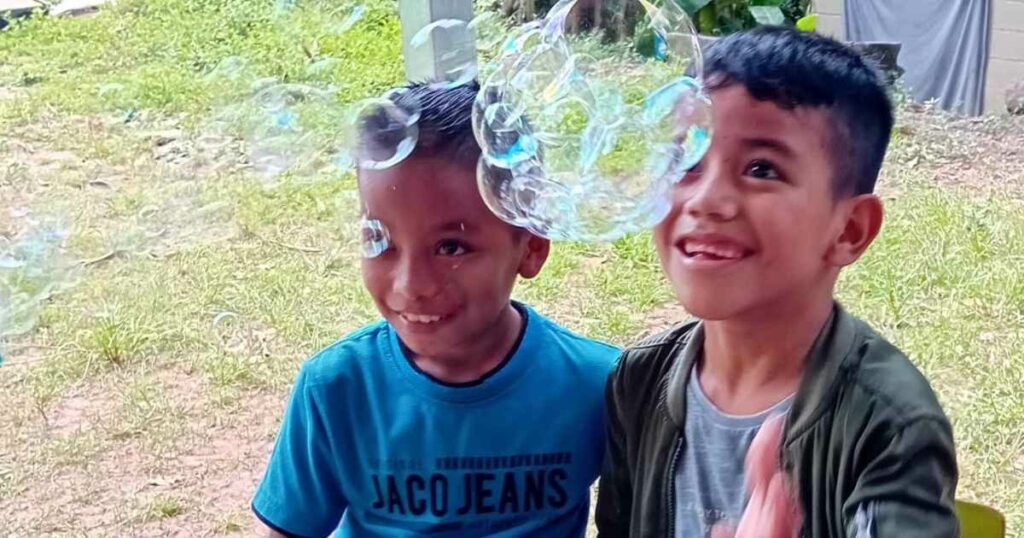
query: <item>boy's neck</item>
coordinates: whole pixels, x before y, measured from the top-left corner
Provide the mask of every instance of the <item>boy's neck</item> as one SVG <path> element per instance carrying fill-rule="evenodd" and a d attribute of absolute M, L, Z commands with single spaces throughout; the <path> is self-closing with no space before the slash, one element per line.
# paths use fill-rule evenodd
<path fill-rule="evenodd" d="M 702 358 L 696 372 L 703 391 L 714 404 L 724 412 L 732 414 L 754 414 L 770 407 L 796 392 L 801 381 L 807 356 L 814 342 L 832 313 L 834 302 L 830 294 L 825 298 L 819 298 L 782 308 L 773 308 L 773 312 L 737 319 L 704 322 L 705 337 Z"/>
<path fill-rule="evenodd" d="M 484 334 L 468 340 L 468 344 L 459 350 L 459 354 L 443 357 L 431 357 L 413 354 L 411 358 L 418 368 L 435 379 L 447 384 L 462 384 L 477 381 L 501 366 L 516 345 L 525 322 L 523 315 L 510 303 L 495 322 L 493 329 Z"/>

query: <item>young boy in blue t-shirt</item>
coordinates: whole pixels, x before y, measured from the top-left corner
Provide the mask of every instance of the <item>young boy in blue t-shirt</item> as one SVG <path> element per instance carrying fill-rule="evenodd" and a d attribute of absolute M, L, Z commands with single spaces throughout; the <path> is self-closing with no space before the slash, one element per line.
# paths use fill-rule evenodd
<path fill-rule="evenodd" d="M 251 506 L 273 536 L 337 536 L 538 537 L 583 537 L 588 519 L 590 486 L 600 472 L 604 436 L 603 386 L 619 350 L 578 336 L 509 298 L 517 277 L 534 278 L 547 260 L 550 242 L 503 222 L 488 210 L 477 189 L 476 172 L 480 151 L 471 130 L 471 108 L 478 89 L 475 85 L 441 89 L 416 84 L 391 99 L 403 106 L 416 101 L 420 110 L 417 147 L 409 157 L 391 168 L 359 170 L 359 184 L 367 243 L 363 266 L 364 282 L 384 320 L 360 329 L 306 361 L 298 375 L 271 460 Z M 362 148 L 373 155 L 389 148 L 394 131 L 371 132 L 372 116 L 360 135 Z"/>

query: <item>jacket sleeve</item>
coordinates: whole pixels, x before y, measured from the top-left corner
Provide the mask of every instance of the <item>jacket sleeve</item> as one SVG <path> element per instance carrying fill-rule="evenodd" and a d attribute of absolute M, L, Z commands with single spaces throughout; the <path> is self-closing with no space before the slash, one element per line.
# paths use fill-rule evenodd
<path fill-rule="evenodd" d="M 883 431 L 865 438 L 856 486 L 844 505 L 844 523 L 847 538 L 958 538 L 959 531 L 954 498 L 958 475 L 951 425 L 944 417 L 920 417 L 898 427 L 891 423 L 874 429 Z"/>
<path fill-rule="evenodd" d="M 601 477 L 598 488 L 598 500 L 595 515 L 595 521 L 598 532 L 598 538 L 627 538 L 629 534 L 632 497 L 631 471 L 628 464 L 626 434 L 624 426 L 623 400 L 621 393 L 623 371 L 625 367 L 625 361 L 621 359 L 610 375 L 605 390 L 607 421 L 606 448 Z"/>

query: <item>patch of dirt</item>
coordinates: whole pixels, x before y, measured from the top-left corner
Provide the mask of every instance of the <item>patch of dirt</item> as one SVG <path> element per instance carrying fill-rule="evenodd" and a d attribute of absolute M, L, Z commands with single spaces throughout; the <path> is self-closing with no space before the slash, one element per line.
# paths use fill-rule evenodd
<path fill-rule="evenodd" d="M 77 389 L 63 399 L 47 414 L 49 431 L 54 436 L 60 438 L 67 438 L 91 429 L 105 419 L 109 413 L 114 403 L 112 395 L 99 387 L 85 386 Z"/>
<path fill-rule="evenodd" d="M 24 88 L 20 88 L 7 86 L 0 86 L 0 102 L 9 100 L 10 101 L 14 101 L 22 98 L 28 93 Z"/>
<path fill-rule="evenodd" d="M 71 215 L 75 221 L 74 232 L 100 237 L 106 251 L 85 253 L 87 259 L 111 253 L 134 252 L 164 256 L 198 245 L 211 244 L 236 237 L 239 231 L 232 219 L 232 208 L 227 203 L 209 203 L 202 194 L 208 182 L 217 181 L 226 161 L 213 158 L 200 161 L 192 155 L 191 138 L 176 126 L 180 118 L 165 118 L 126 124 L 96 117 L 60 119 L 42 119 L 36 124 L 14 128 L 0 139 L 0 197 L 11 207 L 34 207 L 43 212 Z M 62 132 L 64 137 L 57 139 L 53 132 Z"/>
<path fill-rule="evenodd" d="M 268 459 L 287 393 L 255 391 L 244 393 L 230 409 L 219 408 L 205 398 L 205 383 L 199 375 L 179 369 L 166 369 L 152 374 L 168 407 L 181 416 L 182 431 L 168 445 L 156 445 L 146 434 L 119 438 L 116 424 L 92 423 L 103 434 L 90 459 L 83 464 L 55 464 L 46 461 L 34 471 L 31 487 L 9 501 L 0 501 L 5 518 L 0 534 L 39 536 L 51 533 L 99 533 L 109 536 L 165 537 L 170 536 L 210 536 L 234 532 L 250 535 L 254 529 L 247 507 Z M 67 437 L 94 418 L 109 423 L 116 422 L 121 402 L 104 394 L 104 388 L 98 385 L 72 393 L 58 405 L 52 419 L 54 431 L 67 432 Z M 156 498 L 174 500 L 182 510 L 179 514 L 161 519 L 151 507 Z M 29 443 L 43 455 L 55 440 L 42 438 Z M 15 465 L 32 464 L 35 458 L 25 454 L 15 455 Z M 106 392 L 115 392 L 108 384 L 120 381 L 107 379 Z"/>
<path fill-rule="evenodd" d="M 674 301 L 660 306 L 646 313 L 643 318 L 643 323 L 644 329 L 634 337 L 631 341 L 636 341 L 661 332 L 681 323 L 694 319 L 681 305 Z"/>
<path fill-rule="evenodd" d="M 1024 117 L 1002 116 L 965 117 L 946 113 L 924 105 L 910 105 L 899 110 L 896 130 L 882 175 L 907 174 L 927 179 L 943 185 L 963 187 L 983 193 L 1005 193 L 1018 199 L 1024 199 Z M 887 182 L 883 176 L 882 185 Z"/>

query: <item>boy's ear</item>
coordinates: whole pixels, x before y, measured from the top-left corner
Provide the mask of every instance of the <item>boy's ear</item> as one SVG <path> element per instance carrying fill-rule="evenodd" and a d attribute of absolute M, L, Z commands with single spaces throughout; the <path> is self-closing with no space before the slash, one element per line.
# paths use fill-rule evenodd
<path fill-rule="evenodd" d="M 880 231 L 883 219 L 883 206 L 881 201 L 875 194 L 865 194 L 856 196 L 845 201 L 847 205 L 846 218 L 843 228 L 829 252 L 829 262 L 838 267 L 845 267 L 857 261 L 875 239 Z"/>
<path fill-rule="evenodd" d="M 518 269 L 519 275 L 527 279 L 532 278 L 538 275 L 546 261 L 550 251 L 550 240 L 535 235 L 529 232 L 523 231 L 526 235 L 526 243 L 524 252 Z"/>

